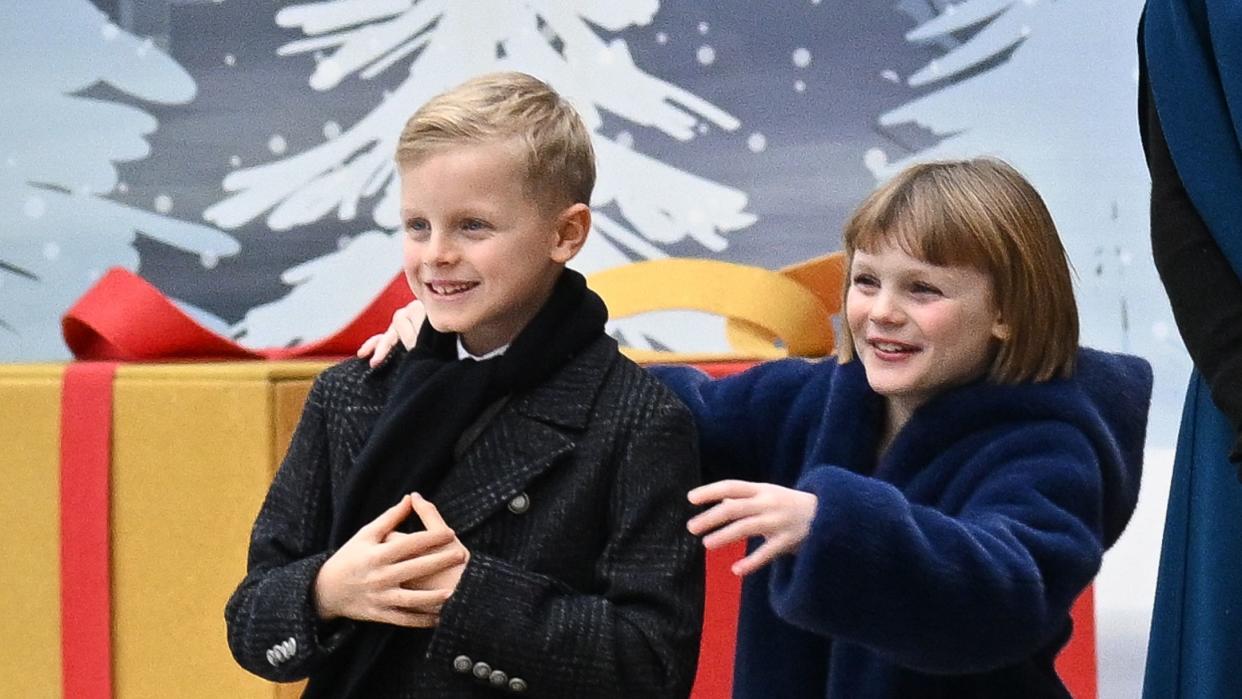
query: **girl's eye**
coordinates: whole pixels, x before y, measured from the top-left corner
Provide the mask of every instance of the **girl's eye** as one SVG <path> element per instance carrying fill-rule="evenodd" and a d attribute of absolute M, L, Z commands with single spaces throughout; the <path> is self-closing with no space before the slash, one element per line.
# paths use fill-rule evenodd
<path fill-rule="evenodd" d="M 873 276 L 868 274 L 858 274 L 853 277 L 852 284 L 854 286 L 866 288 L 873 288 L 878 287 L 879 284 L 877 279 Z"/>

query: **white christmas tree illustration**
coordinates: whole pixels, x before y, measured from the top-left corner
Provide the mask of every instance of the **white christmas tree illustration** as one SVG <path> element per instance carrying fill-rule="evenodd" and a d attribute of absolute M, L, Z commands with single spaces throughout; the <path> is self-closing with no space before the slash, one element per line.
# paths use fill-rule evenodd
<path fill-rule="evenodd" d="M 1136 27 L 1139 0 L 1064 3 L 1044 0 L 970 0 L 954 4 L 943 4 L 906 36 L 913 43 L 937 42 L 948 50 L 906 78 L 910 86 L 943 86 L 880 117 L 882 128 L 913 122 L 942 138 L 937 145 L 891 161 L 878 149 L 866 154 L 866 164 L 881 180 L 913 161 L 991 154 L 1011 162 L 1032 181 L 1050 208 L 1079 276 L 1079 306 L 1084 319 L 1084 340 L 1095 345 L 1147 353 L 1166 340 L 1172 327 L 1168 314 L 1137 327 L 1136 309 L 1167 308 L 1152 265 L 1134 265 L 1136 258 L 1147 257 L 1147 177 L 1138 140 L 1135 107 L 1137 61 L 1133 34 L 1117 30 L 1117 26 Z M 962 42 L 954 38 L 963 32 L 974 33 Z"/>
<path fill-rule="evenodd" d="M 522 70 L 546 80 L 575 105 L 592 132 L 600 171 L 593 199 L 595 231 L 573 265 L 585 274 L 636 260 L 667 256 L 662 246 L 690 239 L 709 252 L 725 248 L 724 234 L 750 225 L 755 217 L 744 211 L 748 198 L 739 191 L 676 168 L 634 150 L 627 133 L 602 134 L 603 110 L 638 126 L 653 128 L 680 140 L 689 140 L 708 125 L 731 131 L 740 124 L 731 115 L 683 89 L 645 73 L 635 65 L 624 39 L 602 39 L 596 28 L 609 32 L 649 23 L 659 4 L 653 0 L 619 3 L 596 0 L 513 0 L 467 4 L 448 0 L 332 0 L 286 7 L 275 15 L 278 25 L 300 28 L 307 37 L 281 46 L 281 55 L 314 54 L 319 57 L 309 85 L 327 91 L 349 78 L 370 79 L 408 60 L 408 75 L 366 116 L 321 146 L 270 163 L 233 172 L 222 183 L 232 195 L 206 210 L 205 217 L 226 229 L 263 217 L 272 229 L 283 230 L 331 216 L 354 222 L 365 207 L 377 228 L 342 242 L 342 249 L 289 270 L 281 278 L 295 288 L 286 297 L 251 310 L 235 329 L 250 344 L 283 344 L 324 334 L 340 326 L 388 281 L 399 265 L 398 185 L 392 158 L 400 128 L 415 108 L 431 97 L 475 75 L 496 70 Z M 616 324 L 615 330 L 633 345 L 648 346 L 647 337 L 673 348 L 709 335 L 723 337 L 713 321 L 703 318 L 670 326 L 645 317 Z"/>
<path fill-rule="evenodd" d="M 138 234 L 211 260 L 237 252 L 235 239 L 213 228 L 168 217 L 176 202 L 164 194 L 152 202 L 155 213 L 108 200 L 106 196 L 121 187 L 115 163 L 143 159 L 150 151 L 144 136 L 155 130 L 158 122 L 148 113 L 136 107 L 75 94 L 100 82 L 137 99 L 164 104 L 186 103 L 196 94 L 193 80 L 181 66 L 150 43 L 122 31 L 87 0 L 42 0 L 36 3 L 12 3 L 0 27 L 0 94 L 5 94 L 4 127 L 0 132 L 0 197 L 5 245 L 0 252 L 0 359 L 8 361 L 56 359 L 68 356 L 60 335 L 59 317 L 110 265 L 138 269 L 140 259 L 132 244 Z"/>

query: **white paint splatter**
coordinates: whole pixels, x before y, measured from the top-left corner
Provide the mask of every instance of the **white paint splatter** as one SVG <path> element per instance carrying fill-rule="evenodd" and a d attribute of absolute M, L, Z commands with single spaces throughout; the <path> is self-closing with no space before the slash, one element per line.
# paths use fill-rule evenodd
<path fill-rule="evenodd" d="M 173 209 L 173 200 L 168 194 L 160 194 L 155 197 L 154 202 L 154 207 L 156 211 L 162 214 L 167 214 Z"/>
<path fill-rule="evenodd" d="M 716 56 L 714 48 L 709 45 L 702 45 L 697 49 L 696 57 L 699 63 L 706 66 L 714 63 Z"/>
<path fill-rule="evenodd" d="M 806 88 L 806 84 L 803 80 L 799 79 L 794 81 L 793 86 L 795 91 L 800 93 L 805 92 Z"/>
<path fill-rule="evenodd" d="M 792 60 L 794 65 L 799 68 L 805 68 L 810 64 L 812 59 L 810 51 L 802 46 L 793 51 L 792 56 Z"/>
<path fill-rule="evenodd" d="M 704 35 L 708 34 L 709 30 L 709 24 L 706 22 L 699 22 L 697 29 L 698 29 L 699 34 Z"/>
<path fill-rule="evenodd" d="M 325 122 L 323 129 L 323 134 L 326 139 L 333 139 L 341 135 L 342 129 L 338 123 L 332 120 Z"/>
<path fill-rule="evenodd" d="M 229 53 L 224 55 L 224 61 L 225 65 L 232 67 L 236 64 L 236 59 L 233 54 Z"/>
<path fill-rule="evenodd" d="M 218 266 L 219 258 L 217 254 L 211 251 L 205 251 L 201 253 L 199 258 L 201 266 L 206 269 L 214 269 Z"/>
<path fill-rule="evenodd" d="M 767 144 L 766 137 L 761 132 L 755 132 L 750 134 L 747 140 L 747 146 L 752 152 L 757 153 L 764 151 Z"/>
<path fill-rule="evenodd" d="M 625 148 L 630 149 L 634 146 L 634 140 L 633 135 L 629 132 L 624 130 L 619 132 L 618 132 L 614 140 L 617 144 Z"/>
<path fill-rule="evenodd" d="M 268 140 L 268 148 L 273 154 L 280 155 L 284 153 L 287 149 L 287 143 L 283 136 L 276 134 Z"/>

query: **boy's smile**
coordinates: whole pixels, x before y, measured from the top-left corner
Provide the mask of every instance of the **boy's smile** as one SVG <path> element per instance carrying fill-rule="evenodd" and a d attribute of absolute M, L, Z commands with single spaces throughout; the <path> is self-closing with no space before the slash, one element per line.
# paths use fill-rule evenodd
<path fill-rule="evenodd" d="M 458 332 L 465 347 L 475 355 L 484 354 L 511 342 L 543 305 L 564 265 L 578 248 L 567 248 L 562 234 L 568 211 L 586 208 L 580 204 L 555 213 L 532 195 L 518 143 L 513 141 L 447 146 L 416 161 L 400 164 L 402 217 L 404 224 L 403 265 L 407 281 L 426 309 L 428 319 L 439 332 Z"/>
<path fill-rule="evenodd" d="M 855 352 L 865 368 L 868 382 L 898 413 L 908 416 L 916 407 L 942 390 L 974 380 L 986 373 L 994 355 L 996 339 L 1004 337 L 1008 329 L 1000 322 L 988 274 L 970 267 L 932 265 L 911 256 L 892 244 L 872 253 L 854 251 L 845 315 L 855 342 Z"/>

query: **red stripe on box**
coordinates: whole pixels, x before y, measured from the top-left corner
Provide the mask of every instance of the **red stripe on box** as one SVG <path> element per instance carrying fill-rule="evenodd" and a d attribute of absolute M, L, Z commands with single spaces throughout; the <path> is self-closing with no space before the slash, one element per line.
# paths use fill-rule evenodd
<path fill-rule="evenodd" d="M 78 699 L 109 699 L 112 695 L 110 551 L 110 471 L 113 381 L 117 364 L 108 362 L 71 363 L 64 373 L 61 399 L 60 500 L 60 588 L 63 696 Z"/>

